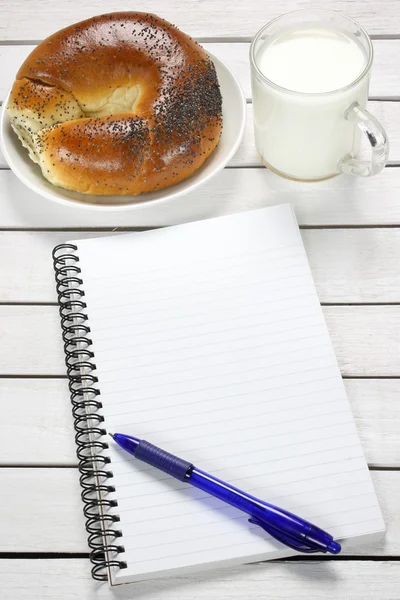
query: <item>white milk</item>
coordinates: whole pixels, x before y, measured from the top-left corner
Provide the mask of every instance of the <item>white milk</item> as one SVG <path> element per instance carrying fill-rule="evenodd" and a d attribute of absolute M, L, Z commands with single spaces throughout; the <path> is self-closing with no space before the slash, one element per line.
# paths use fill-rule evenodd
<path fill-rule="evenodd" d="M 356 38 L 336 30 L 313 27 L 283 33 L 273 39 L 269 39 L 259 48 L 255 57 L 257 66 L 266 78 L 284 90 L 267 83 L 258 76 L 253 76 L 253 93 L 256 145 L 263 161 L 283 175 L 303 180 L 322 179 L 338 172 L 338 162 L 346 155 L 358 151 L 359 137 L 354 126 L 343 117 L 346 111 L 355 101 L 365 107 L 368 91 L 368 76 L 349 89 L 342 89 L 351 84 L 360 76 L 367 64 L 367 54 Z"/>

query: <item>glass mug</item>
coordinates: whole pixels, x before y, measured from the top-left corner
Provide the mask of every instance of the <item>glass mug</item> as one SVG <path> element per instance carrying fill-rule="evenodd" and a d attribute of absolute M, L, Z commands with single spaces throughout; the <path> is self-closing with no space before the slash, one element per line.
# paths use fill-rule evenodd
<path fill-rule="evenodd" d="M 389 147 L 385 131 L 375 117 L 366 110 L 370 74 L 373 57 L 373 48 L 369 37 L 363 28 L 353 20 L 338 13 L 324 10 L 300 10 L 281 16 L 267 24 L 258 32 L 251 45 L 250 52 L 255 138 L 257 150 L 264 165 L 283 177 L 304 181 L 318 181 L 343 173 L 367 177 L 379 173 L 387 162 Z M 362 132 L 366 135 L 372 150 L 370 160 L 357 159 Z M 307 63 L 307 57 L 312 61 L 318 51 L 319 72 L 314 75 L 301 67 Z M 293 90 L 280 82 L 293 82 Z M 287 63 L 292 56 L 292 66 Z M 324 60 L 329 64 L 325 70 Z M 346 85 L 337 85 L 346 80 Z"/>

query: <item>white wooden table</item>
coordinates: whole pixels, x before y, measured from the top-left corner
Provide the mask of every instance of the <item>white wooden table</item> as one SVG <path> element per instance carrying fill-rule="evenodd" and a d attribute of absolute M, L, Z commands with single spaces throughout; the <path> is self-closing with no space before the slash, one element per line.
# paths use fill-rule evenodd
<path fill-rule="evenodd" d="M 7 600 L 136 598 L 145 600 L 302 599 L 400 599 L 400 192 L 400 0 L 280 0 L 138 0 L 134 2 L 91 0 L 0 0 L 0 101 L 11 84 L 19 65 L 37 41 L 70 22 L 115 9 L 145 10 L 160 14 L 203 42 L 207 48 L 227 62 L 240 80 L 248 99 L 248 122 L 243 144 L 226 170 L 188 198 L 179 198 L 172 206 L 158 207 L 145 206 L 136 212 L 98 214 L 56 206 L 30 192 L 13 176 L 0 155 L 0 462 L 0 599 Z M 165 225 L 290 201 L 294 205 L 322 304 L 389 532 L 384 542 L 335 559 L 305 558 L 245 566 L 237 569 L 137 585 L 112 593 L 107 586 L 91 581 L 64 364 L 50 253 L 55 244 L 71 238 L 93 236 L 105 231 Z M 248 59 L 249 40 L 263 23 L 285 11 L 312 6 L 340 10 L 360 20 L 374 38 L 375 57 L 370 94 L 370 108 L 387 127 L 391 145 L 390 163 L 382 174 L 368 181 L 343 176 L 318 184 L 298 184 L 279 179 L 260 166 L 253 144 Z"/>

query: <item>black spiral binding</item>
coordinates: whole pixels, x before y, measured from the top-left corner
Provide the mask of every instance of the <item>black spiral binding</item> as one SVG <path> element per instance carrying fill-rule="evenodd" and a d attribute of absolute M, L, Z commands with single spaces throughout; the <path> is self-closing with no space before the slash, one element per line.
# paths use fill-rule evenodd
<path fill-rule="evenodd" d="M 70 244 L 62 244 L 55 247 L 52 254 L 55 274 L 64 347 L 76 436 L 77 452 L 84 507 L 83 511 L 86 519 L 86 528 L 89 535 L 90 559 L 93 565 L 92 574 L 94 579 L 104 581 L 108 579 L 108 571 L 110 567 L 126 568 L 126 563 L 117 559 L 116 555 L 125 551 L 123 547 L 115 543 L 116 539 L 122 536 L 122 532 L 114 528 L 113 524 L 120 520 L 118 515 L 107 512 L 118 505 L 116 500 L 107 499 L 107 495 L 115 491 L 115 486 L 108 484 L 114 473 L 106 469 L 111 460 L 100 453 L 109 447 L 104 440 L 107 431 L 101 425 L 105 419 L 99 412 L 103 405 L 98 399 L 100 392 L 96 386 L 98 379 L 93 373 L 96 369 L 94 354 L 91 349 L 90 329 L 87 324 L 86 305 L 83 299 L 85 295 L 82 286 L 81 270 L 79 266 L 79 257 L 75 254 L 77 246 Z"/>

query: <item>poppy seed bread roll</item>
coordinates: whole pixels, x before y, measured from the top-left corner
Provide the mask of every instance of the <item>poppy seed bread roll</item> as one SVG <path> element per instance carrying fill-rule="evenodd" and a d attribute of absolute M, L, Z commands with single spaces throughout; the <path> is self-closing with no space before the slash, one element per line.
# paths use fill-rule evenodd
<path fill-rule="evenodd" d="M 214 65 L 204 50 L 188 36 L 161 18 L 150 14 L 124 12 L 95 17 L 61 30 L 39 44 L 19 69 L 7 106 L 12 126 L 33 160 L 39 164 L 43 174 L 52 184 L 74 191 L 97 195 L 134 195 L 159 189 L 178 183 L 195 172 L 213 151 L 219 140 L 222 128 L 222 101 Z"/>

